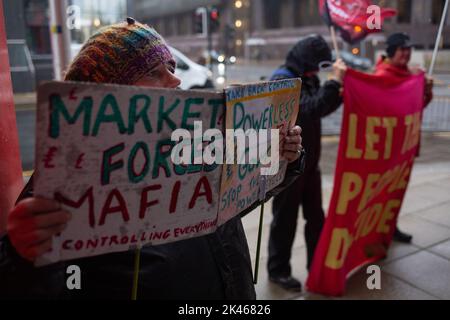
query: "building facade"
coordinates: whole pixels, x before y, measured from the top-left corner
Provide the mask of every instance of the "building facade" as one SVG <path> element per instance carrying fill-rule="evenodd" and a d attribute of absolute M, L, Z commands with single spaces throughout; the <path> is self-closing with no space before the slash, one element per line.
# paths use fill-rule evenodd
<path fill-rule="evenodd" d="M 250 59 L 282 59 L 290 47 L 303 36 L 313 33 L 319 33 L 331 42 L 329 31 L 319 15 L 318 0 L 222 0 L 210 1 L 194 0 L 190 1 L 182 0 L 134 0 L 135 17 L 154 26 L 174 46 L 178 48 L 193 58 L 198 57 L 207 48 L 207 40 L 204 36 L 195 34 L 195 11 L 197 7 L 208 6 L 216 6 L 220 12 L 220 29 L 213 36 L 213 48 L 218 51 L 226 52 Z M 431 50 L 434 44 L 445 0 L 375 0 L 374 3 L 386 7 L 392 7 L 398 10 L 398 16 L 386 20 L 383 33 L 371 35 L 356 47 L 358 53 L 374 60 L 375 52 L 383 49 L 386 35 L 395 32 L 408 32 L 419 49 Z M 443 35 L 442 48 L 450 48 L 450 20 L 448 16 Z M 352 50 L 349 46 L 339 41 L 341 49 Z"/>
<path fill-rule="evenodd" d="M 261 60 L 283 59 L 289 49 L 303 36 L 313 33 L 320 33 L 331 43 L 329 32 L 319 15 L 318 0 L 67 0 L 68 5 L 76 5 L 80 7 L 80 26 L 71 31 L 72 45 L 74 54 L 91 34 L 101 26 L 122 20 L 127 15 L 134 16 L 139 20 L 154 26 L 172 45 L 185 53 L 194 60 L 200 60 L 205 56 L 208 45 L 208 38 L 204 35 L 196 33 L 196 9 L 202 7 L 216 7 L 219 13 L 218 27 L 212 34 L 211 41 L 212 47 L 215 51 L 248 59 Z M 1 0 L 3 3 L 13 83 L 15 92 L 24 92 L 33 91 L 40 82 L 53 78 L 53 62 L 50 37 L 49 0 Z M 392 7 L 398 9 L 398 15 L 387 20 L 384 26 L 384 32 L 370 36 L 357 46 L 357 53 L 375 60 L 377 50 L 383 50 L 386 35 L 398 31 L 409 33 L 419 49 L 423 49 L 429 60 L 430 52 L 435 40 L 445 0 L 373 0 L 384 7 Z M 450 14 L 448 12 L 441 45 L 445 49 L 450 49 Z M 349 51 L 353 49 L 340 41 L 338 46 Z M 450 60 L 450 54 L 438 56 Z"/>
<path fill-rule="evenodd" d="M 49 0 L 1 0 L 3 4 L 12 80 L 14 92 L 32 92 L 40 82 L 53 80 L 53 58 L 51 45 Z M 102 26 L 124 20 L 130 10 L 131 0 L 67 0 L 67 6 L 75 6 L 79 7 L 76 27 L 71 29 L 71 49 L 72 55 L 76 54 L 88 37 Z M 67 14 L 67 19 L 72 19 L 70 9 Z"/>

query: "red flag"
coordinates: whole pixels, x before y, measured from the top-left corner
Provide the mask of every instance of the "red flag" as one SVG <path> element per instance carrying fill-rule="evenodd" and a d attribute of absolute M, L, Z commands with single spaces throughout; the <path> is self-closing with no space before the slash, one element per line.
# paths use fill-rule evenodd
<path fill-rule="evenodd" d="M 367 12 L 368 7 L 372 5 L 371 0 L 319 0 L 319 7 L 320 13 L 325 22 L 329 26 L 334 26 L 340 33 L 343 40 L 351 44 L 358 42 L 365 38 L 368 34 L 372 33 L 381 32 L 381 28 L 369 28 L 369 27 L 367 22 L 373 14 Z M 387 8 L 380 8 L 380 22 L 381 26 L 385 18 L 394 16 L 398 13 L 395 9 Z"/>
<path fill-rule="evenodd" d="M 391 242 L 397 219 L 408 183 L 420 139 L 421 117 L 423 108 L 424 80 L 424 73 L 412 75 L 401 79 L 395 77 L 364 74 L 348 69 L 344 81 L 344 114 L 334 182 L 334 188 L 325 224 L 317 247 L 308 279 L 306 284 L 309 291 L 327 295 L 335 296 L 344 294 L 346 279 L 351 272 L 366 264 L 371 263 L 385 256 Z"/>
<path fill-rule="evenodd" d="M 6 222 L 7 214 L 13 206 L 23 186 L 22 172 L 17 131 L 16 120 L 11 81 L 5 28 L 4 22 L 2 2 L 0 0 L 0 97 L 0 234 L 6 231 Z"/>

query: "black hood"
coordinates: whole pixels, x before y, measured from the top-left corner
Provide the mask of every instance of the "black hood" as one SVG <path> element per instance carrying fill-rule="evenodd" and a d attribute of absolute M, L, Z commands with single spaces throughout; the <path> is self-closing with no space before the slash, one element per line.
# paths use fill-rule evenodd
<path fill-rule="evenodd" d="M 319 70 L 319 63 L 323 61 L 332 61 L 332 56 L 330 48 L 321 35 L 310 35 L 299 41 L 289 52 L 287 56 L 285 66 L 300 76 L 304 74 L 305 72 Z"/>

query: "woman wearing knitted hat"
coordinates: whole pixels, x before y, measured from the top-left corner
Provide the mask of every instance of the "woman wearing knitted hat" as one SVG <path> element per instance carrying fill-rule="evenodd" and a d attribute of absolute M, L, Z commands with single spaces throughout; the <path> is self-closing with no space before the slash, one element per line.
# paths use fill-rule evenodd
<path fill-rule="evenodd" d="M 70 218 L 70 213 L 62 210 L 57 201 L 33 197 L 32 178 L 20 196 L 19 201 L 8 217 L 8 233 L 0 242 L 0 297 L 13 298 L 109 298 L 129 299 L 132 288 L 134 252 L 115 253 L 58 263 L 40 268 L 35 268 L 32 263 L 39 256 L 51 249 L 51 238 L 62 231 Z M 252 299 L 256 297 L 252 279 L 252 272 L 249 252 L 240 215 L 219 228 L 215 233 L 183 241 L 156 246 L 144 246 L 141 251 L 141 264 L 138 297 L 144 299 Z M 181 82 L 174 74 L 175 62 L 162 37 L 153 29 L 128 18 L 126 22 L 104 28 L 90 38 L 73 61 L 66 74 L 65 80 L 155 87 L 176 88 Z M 283 154 L 290 162 L 284 184 L 288 184 L 296 178 L 300 163 L 297 150 L 301 147 L 300 127 L 293 127 L 287 135 Z M 78 265 L 81 270 L 81 290 L 68 290 L 66 284 L 66 270 L 68 265 Z"/>

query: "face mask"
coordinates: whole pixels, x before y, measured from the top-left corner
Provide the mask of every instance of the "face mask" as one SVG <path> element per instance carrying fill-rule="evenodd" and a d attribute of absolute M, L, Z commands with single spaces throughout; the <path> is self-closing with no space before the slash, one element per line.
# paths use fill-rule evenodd
<path fill-rule="evenodd" d="M 330 61 L 323 61 L 319 63 L 318 68 L 319 66 L 319 71 L 331 71 L 332 67 L 332 64 L 334 64 Z"/>

